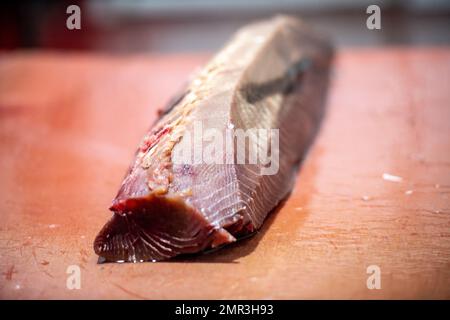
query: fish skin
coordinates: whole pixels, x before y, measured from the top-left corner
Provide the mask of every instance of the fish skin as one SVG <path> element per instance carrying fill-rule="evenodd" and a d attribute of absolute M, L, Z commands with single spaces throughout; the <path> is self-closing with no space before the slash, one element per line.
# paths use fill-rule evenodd
<path fill-rule="evenodd" d="M 291 191 L 298 166 L 318 130 L 323 113 L 333 50 L 329 43 L 316 35 L 299 20 L 285 16 L 277 16 L 271 19 L 244 27 L 231 40 L 195 77 L 179 97 L 162 113 L 161 117 L 141 142 L 134 160 L 110 209 L 114 214 L 99 233 L 94 242 L 94 251 L 105 261 L 125 261 L 132 262 L 165 260 L 181 254 L 200 252 L 228 244 L 254 232 L 261 227 L 266 217 Z M 214 128 L 224 132 L 231 126 L 245 130 L 250 128 L 279 129 L 279 171 L 273 175 L 260 175 L 261 164 L 180 164 L 173 161 L 174 154 L 179 151 L 186 133 L 192 132 L 195 121 L 201 121 L 204 128 Z M 196 153 L 193 145 L 191 152 Z"/>

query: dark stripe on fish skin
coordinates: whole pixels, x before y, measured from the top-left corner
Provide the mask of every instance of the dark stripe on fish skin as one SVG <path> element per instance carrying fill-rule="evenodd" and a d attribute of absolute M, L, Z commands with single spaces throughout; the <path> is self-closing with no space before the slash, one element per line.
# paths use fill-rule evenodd
<path fill-rule="evenodd" d="M 169 102 L 163 109 L 158 111 L 158 115 L 161 117 L 169 113 L 175 106 L 179 104 L 190 91 L 190 90 L 183 87 L 183 90 L 180 90 Z"/>
<path fill-rule="evenodd" d="M 169 101 L 163 108 L 158 109 L 157 113 L 157 117 L 151 126 L 149 130 L 150 130 L 159 122 L 161 118 L 171 112 L 174 108 L 174 107 L 178 105 L 190 91 L 187 87 L 187 85 L 186 85 L 182 87 L 182 90 L 179 90 Z"/>
<path fill-rule="evenodd" d="M 241 91 L 247 101 L 252 104 L 274 94 L 280 93 L 287 94 L 292 90 L 299 77 L 307 70 L 311 67 L 311 60 L 307 58 L 303 58 L 292 65 L 288 69 L 282 76 L 262 83 L 250 83 L 242 87 Z"/>

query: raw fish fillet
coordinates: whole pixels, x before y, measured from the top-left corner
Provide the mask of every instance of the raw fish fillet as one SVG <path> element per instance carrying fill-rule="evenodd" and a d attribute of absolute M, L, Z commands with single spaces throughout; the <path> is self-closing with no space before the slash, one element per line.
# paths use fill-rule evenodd
<path fill-rule="evenodd" d="M 193 77 L 183 92 L 162 113 L 160 118 L 142 140 L 132 164 L 111 207 L 113 215 L 96 237 L 93 247 L 102 261 L 128 262 L 161 261 L 182 254 L 196 253 L 231 243 L 258 230 L 267 216 L 290 192 L 300 162 L 317 131 L 322 117 L 333 51 L 329 43 L 316 35 L 303 22 L 290 17 L 278 16 L 269 20 L 249 25 L 241 29 L 221 51 L 200 71 Z M 224 150 L 222 162 L 195 161 L 195 156 L 211 149 L 211 140 L 198 143 L 187 143 L 200 124 L 204 133 L 211 128 L 229 138 L 235 130 L 264 129 L 268 140 L 260 140 L 250 133 L 244 145 L 233 142 L 228 148 L 217 142 L 214 150 Z M 245 152 L 268 150 L 272 158 L 270 164 L 254 161 L 238 162 L 238 155 L 243 147 Z M 174 161 L 178 154 L 190 154 L 191 161 Z M 277 138 L 278 144 L 269 145 L 267 149 L 262 142 Z M 264 168 L 276 168 L 263 174 Z"/>

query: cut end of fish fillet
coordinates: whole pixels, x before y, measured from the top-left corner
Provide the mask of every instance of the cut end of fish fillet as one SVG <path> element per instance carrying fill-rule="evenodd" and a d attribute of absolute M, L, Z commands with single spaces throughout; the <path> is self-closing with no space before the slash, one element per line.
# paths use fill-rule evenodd
<path fill-rule="evenodd" d="M 100 232 L 94 242 L 94 249 L 102 262 L 128 262 L 161 261 L 182 254 L 188 254 L 220 246 L 237 240 L 224 228 L 216 227 L 209 222 L 195 209 L 187 204 L 184 199 L 178 196 L 162 196 L 152 194 L 145 197 L 116 202 L 111 208 L 114 212 L 113 216 Z"/>

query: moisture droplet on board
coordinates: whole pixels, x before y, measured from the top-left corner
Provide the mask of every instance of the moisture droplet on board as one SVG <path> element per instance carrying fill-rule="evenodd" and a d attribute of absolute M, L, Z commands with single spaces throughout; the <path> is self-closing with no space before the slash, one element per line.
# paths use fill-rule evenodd
<path fill-rule="evenodd" d="M 394 175 L 387 173 L 383 173 L 382 178 L 387 181 L 394 182 L 400 182 L 404 179 L 402 177 Z"/>

